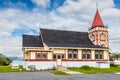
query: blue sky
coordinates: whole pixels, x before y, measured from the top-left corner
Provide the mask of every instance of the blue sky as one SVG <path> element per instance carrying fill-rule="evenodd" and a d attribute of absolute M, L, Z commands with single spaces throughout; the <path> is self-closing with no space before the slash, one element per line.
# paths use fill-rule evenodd
<path fill-rule="evenodd" d="M 120 48 L 119 50 L 120 44 L 120 25 L 120 0 L 0 0 L 0 28 L 1 26 L 0 33 L 0 46 L 0 53 L 2 53 L 8 56 L 22 56 L 22 34 L 37 35 L 39 34 L 39 28 L 57 29 L 66 30 L 79 31 L 83 31 L 87 32 L 88 30 L 91 26 L 96 10 L 96 3 L 98 3 L 98 8 L 103 21 L 105 25 L 109 27 L 109 33 L 110 51 L 113 52 L 120 52 Z"/>

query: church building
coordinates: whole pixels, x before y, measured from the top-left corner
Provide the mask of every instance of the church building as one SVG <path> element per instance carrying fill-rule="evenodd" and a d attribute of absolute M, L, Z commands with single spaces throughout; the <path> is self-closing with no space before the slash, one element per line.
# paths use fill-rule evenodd
<path fill-rule="evenodd" d="M 63 30 L 45 29 L 40 29 L 39 35 L 23 35 L 23 42 L 22 46 L 24 62 L 24 66 L 27 70 L 28 68 L 28 66 L 34 65 L 37 70 L 46 69 L 50 69 L 54 67 L 60 66 L 71 67 L 80 67 L 84 65 L 87 65 L 93 67 L 104 68 L 108 68 L 110 67 L 109 62 L 109 52 L 108 31 L 106 26 L 104 25 L 98 10 L 97 8 L 96 13 L 93 22 L 88 32 L 70 31 Z"/>

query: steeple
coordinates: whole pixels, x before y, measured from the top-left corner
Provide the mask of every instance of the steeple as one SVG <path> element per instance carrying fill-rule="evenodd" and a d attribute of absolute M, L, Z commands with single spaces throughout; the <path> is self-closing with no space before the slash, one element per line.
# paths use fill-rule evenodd
<path fill-rule="evenodd" d="M 93 22 L 91 28 L 100 27 L 104 27 L 104 24 L 103 23 L 100 15 L 98 9 L 97 9 Z"/>
<path fill-rule="evenodd" d="M 96 12 L 92 25 L 88 32 L 88 34 L 89 38 L 94 45 L 100 46 L 108 48 L 109 47 L 108 38 L 108 32 L 107 27 L 105 27 L 103 23 L 100 15 L 98 10 L 97 8 Z"/>

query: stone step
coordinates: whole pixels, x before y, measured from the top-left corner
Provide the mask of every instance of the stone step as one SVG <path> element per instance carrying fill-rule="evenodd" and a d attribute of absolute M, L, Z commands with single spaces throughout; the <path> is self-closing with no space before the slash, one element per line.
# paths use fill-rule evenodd
<path fill-rule="evenodd" d="M 56 69 L 63 71 L 67 71 L 68 70 L 67 67 L 63 66 L 57 66 Z"/>

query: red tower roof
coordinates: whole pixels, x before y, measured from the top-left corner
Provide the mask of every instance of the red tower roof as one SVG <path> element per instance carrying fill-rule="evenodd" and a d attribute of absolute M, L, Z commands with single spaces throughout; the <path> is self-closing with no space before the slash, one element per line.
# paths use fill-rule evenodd
<path fill-rule="evenodd" d="M 104 27 L 104 24 L 103 23 L 100 15 L 98 9 L 97 9 L 93 22 L 91 28 L 98 27 Z"/>

